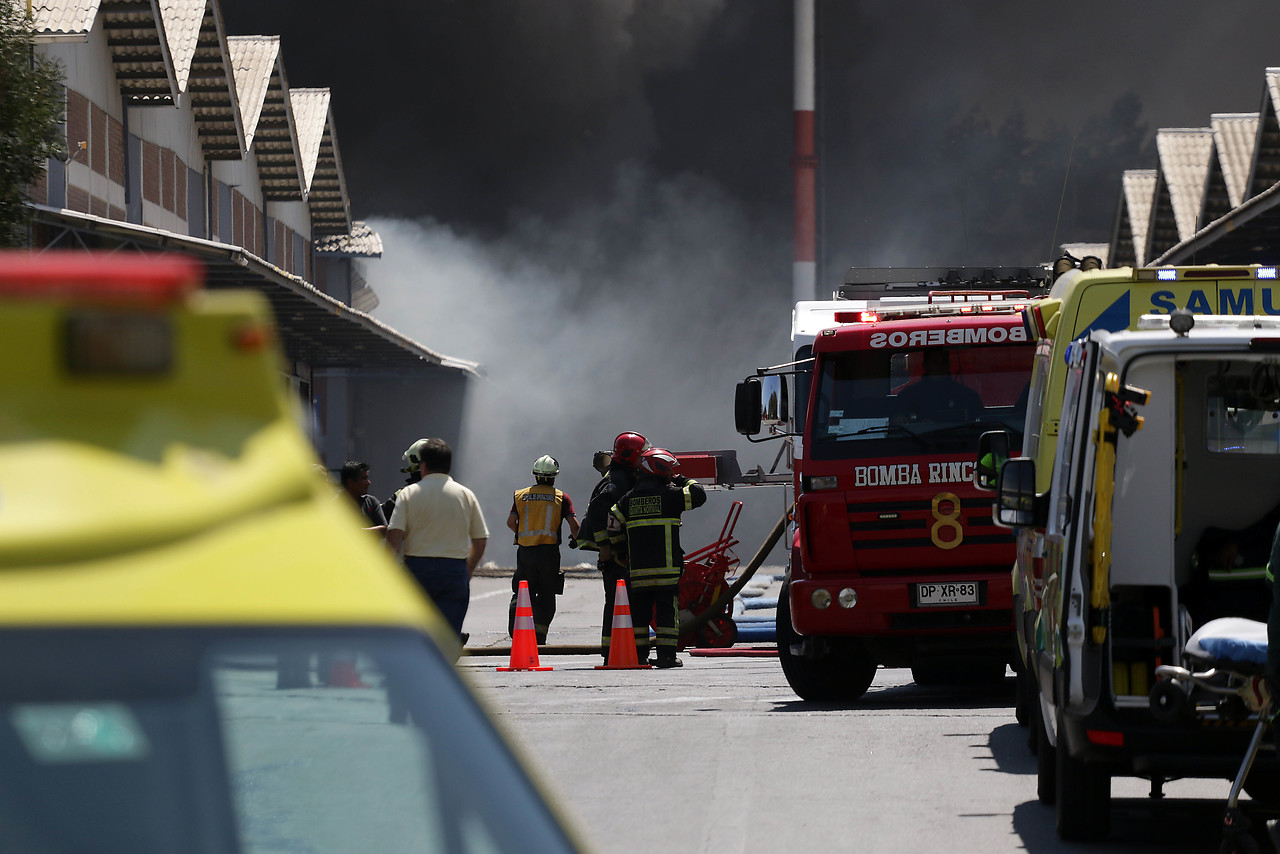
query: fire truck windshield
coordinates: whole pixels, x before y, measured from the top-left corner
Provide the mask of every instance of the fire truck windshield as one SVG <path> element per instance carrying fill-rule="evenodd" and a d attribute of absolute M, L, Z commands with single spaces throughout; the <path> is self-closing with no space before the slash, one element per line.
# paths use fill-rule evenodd
<path fill-rule="evenodd" d="M 906 350 L 861 350 L 823 354 L 816 366 L 809 455 L 816 459 L 841 459 L 889 456 L 927 451 L 962 452 L 974 449 L 978 435 L 987 430 L 1008 429 L 1015 447 L 1021 442 L 1032 356 L 1032 347 L 1007 345 Z"/>

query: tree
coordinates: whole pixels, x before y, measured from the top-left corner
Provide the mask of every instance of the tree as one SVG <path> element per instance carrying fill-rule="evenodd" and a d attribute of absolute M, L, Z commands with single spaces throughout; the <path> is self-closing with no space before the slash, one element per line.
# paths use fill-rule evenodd
<path fill-rule="evenodd" d="M 49 157 L 66 158 L 66 145 L 61 126 L 64 96 L 61 65 L 34 52 L 34 30 L 22 4 L 9 0 L 0 0 L 0 246 L 21 246 L 26 244 L 26 231 L 30 216 L 28 190 L 44 170 Z"/>

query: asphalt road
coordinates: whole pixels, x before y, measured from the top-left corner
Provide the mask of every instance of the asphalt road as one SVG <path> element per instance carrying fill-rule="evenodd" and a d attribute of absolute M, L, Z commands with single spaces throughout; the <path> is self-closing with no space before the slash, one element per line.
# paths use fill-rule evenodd
<path fill-rule="evenodd" d="M 683 652 L 681 670 L 601 671 L 596 656 L 556 654 L 554 646 L 590 643 L 599 626 L 602 588 L 598 577 L 576 572 L 569 580 L 541 663 L 554 668 L 547 672 L 497 672 L 509 660 L 493 655 L 466 655 L 459 664 L 491 709 L 599 852 L 849 852 L 966 851 L 983 852 L 1132 851 L 1199 852 L 1216 850 L 1228 781 L 1191 780 L 1169 783 L 1163 800 L 1152 800 L 1145 780 L 1115 780 L 1112 837 L 1104 844 L 1069 845 L 1056 838 L 1053 809 L 1036 801 L 1035 761 L 1013 716 L 1014 679 L 989 690 L 919 688 L 906 670 L 881 669 L 871 690 L 861 701 L 843 707 L 802 702 L 791 693 L 774 656 L 697 657 Z M 477 577 L 467 624 L 473 649 L 505 646 L 509 578 Z"/>

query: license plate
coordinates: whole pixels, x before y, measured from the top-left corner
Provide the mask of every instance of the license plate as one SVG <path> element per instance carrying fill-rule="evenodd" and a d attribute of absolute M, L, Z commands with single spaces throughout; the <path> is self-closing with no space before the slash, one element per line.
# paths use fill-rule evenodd
<path fill-rule="evenodd" d="M 980 582 L 973 582 L 940 582 L 915 584 L 915 604 L 919 607 L 961 605 L 980 605 Z"/>

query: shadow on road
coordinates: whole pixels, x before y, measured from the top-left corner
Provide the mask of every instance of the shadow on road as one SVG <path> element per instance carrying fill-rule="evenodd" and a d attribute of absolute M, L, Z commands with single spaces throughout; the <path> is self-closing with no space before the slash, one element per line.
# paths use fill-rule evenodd
<path fill-rule="evenodd" d="M 1015 679 L 1007 678 L 999 683 L 970 686 L 940 686 L 922 687 L 913 683 L 895 685 L 878 688 L 873 684 L 871 690 L 857 700 L 834 702 L 809 702 L 798 699 L 774 703 L 774 711 L 811 712 L 817 710 L 877 710 L 986 709 L 1009 708 L 1011 720 L 1015 696 Z"/>
<path fill-rule="evenodd" d="M 1113 798 L 1110 835 L 1104 842 L 1084 843 L 1067 843 L 1060 840 L 1056 832 L 1054 807 L 1031 801 L 1020 804 L 1013 810 L 1013 829 L 1023 841 L 1027 852 L 1087 851 L 1091 854 L 1110 854 L 1114 852 L 1152 851 L 1169 852 L 1215 852 L 1222 840 L 1221 829 L 1226 790 L 1224 800 L 1124 798 Z M 1275 850 L 1264 837 L 1261 841 L 1263 852 Z"/>
<path fill-rule="evenodd" d="M 1037 757 L 1031 753 L 1027 743 L 1027 728 L 1019 725 L 1015 721 L 995 727 L 990 734 L 988 744 L 999 772 L 1023 775 L 1032 775 L 1037 773 Z"/>

